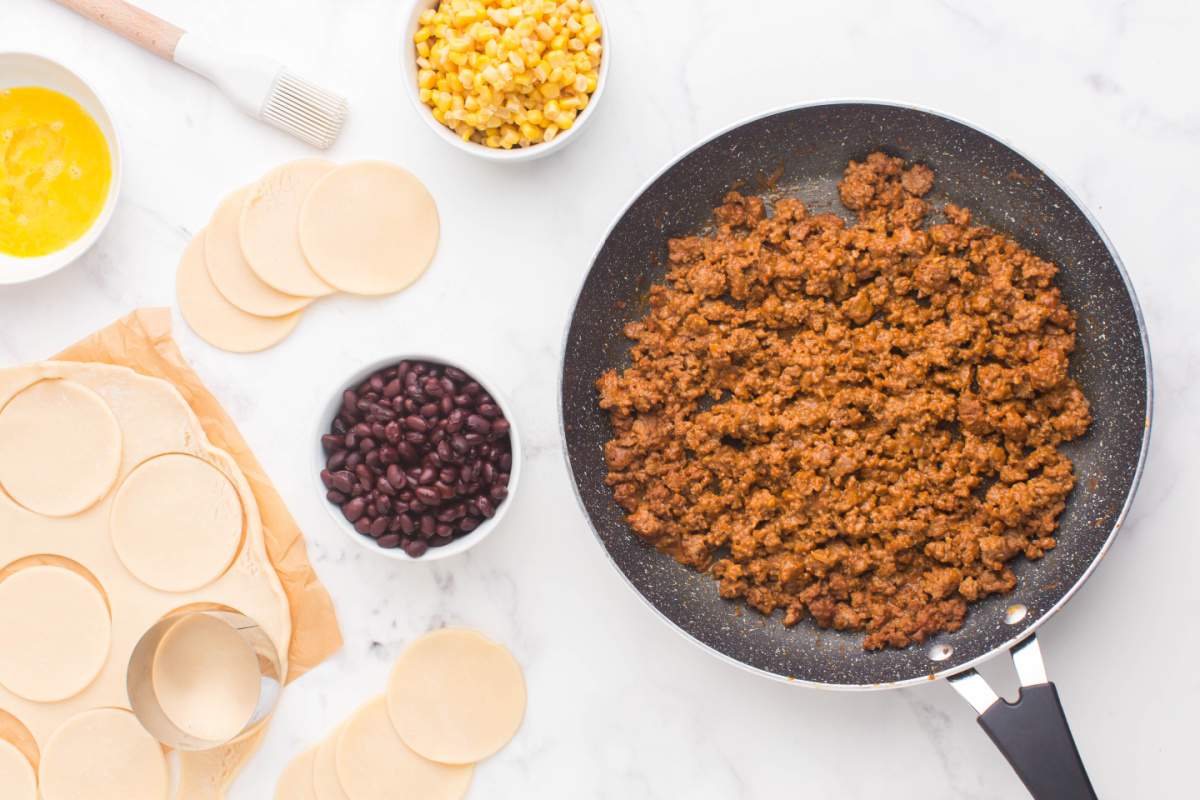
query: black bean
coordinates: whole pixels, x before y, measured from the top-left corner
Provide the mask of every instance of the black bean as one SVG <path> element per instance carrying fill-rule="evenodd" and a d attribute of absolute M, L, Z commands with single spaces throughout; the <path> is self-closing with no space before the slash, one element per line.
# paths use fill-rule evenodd
<path fill-rule="evenodd" d="M 438 415 L 439 409 L 439 405 L 431 402 L 425 404 L 420 407 L 420 415 L 426 418 L 434 418 Z"/>
<path fill-rule="evenodd" d="M 397 491 L 403 488 L 407 483 L 407 479 L 403 471 L 395 464 L 390 464 L 387 468 L 385 474 L 387 482 Z"/>
<path fill-rule="evenodd" d="M 419 454 L 415 447 L 409 441 L 401 441 L 395 446 L 403 463 L 410 464 L 415 462 L 419 459 Z"/>
<path fill-rule="evenodd" d="M 484 442 L 483 436 L 477 433 L 467 433 L 461 435 L 469 447 L 476 447 Z"/>
<path fill-rule="evenodd" d="M 343 437 L 333 434 L 326 434 L 321 437 L 321 443 L 326 454 L 332 453 L 341 448 Z"/>
<path fill-rule="evenodd" d="M 502 471 L 507 472 L 511 471 L 512 463 L 512 457 L 510 453 L 506 453 L 501 456 L 497 464 Z"/>
<path fill-rule="evenodd" d="M 505 418 L 495 419 L 491 427 L 493 435 L 499 436 L 508 433 L 511 427 L 509 422 Z"/>
<path fill-rule="evenodd" d="M 428 546 L 424 541 L 416 540 L 410 540 L 404 544 L 403 548 L 406 554 L 413 558 L 419 558 L 427 552 Z"/>
<path fill-rule="evenodd" d="M 352 431 L 343 436 L 343 440 L 344 446 L 348 449 L 352 450 L 356 448 L 358 443 L 359 437 Z"/>
<path fill-rule="evenodd" d="M 508 496 L 508 489 L 504 486 L 496 485 L 491 488 L 489 492 L 489 496 L 494 503 L 499 504 Z"/>
<path fill-rule="evenodd" d="M 353 390 L 347 389 L 343 394 L 343 408 L 346 413 L 352 414 L 356 409 L 356 405 L 358 401 L 358 396 Z"/>
<path fill-rule="evenodd" d="M 384 517 L 378 517 L 370 524 L 369 533 L 373 538 L 379 538 L 386 532 L 388 525 L 388 519 Z"/>
<path fill-rule="evenodd" d="M 469 451 L 471 446 L 465 436 L 460 434 L 455 434 L 451 440 L 451 447 L 454 453 L 461 456 L 465 454 Z"/>
<path fill-rule="evenodd" d="M 348 498 L 347 495 L 334 489 L 331 489 L 327 492 L 326 497 L 329 502 L 339 506 L 347 502 Z"/>
<path fill-rule="evenodd" d="M 355 478 L 352 473 L 343 470 L 331 474 L 331 483 L 333 488 L 342 493 L 349 493 L 353 486 Z"/>
<path fill-rule="evenodd" d="M 417 523 L 406 513 L 402 513 L 396 518 L 400 530 L 406 535 L 412 535 L 417 529 Z"/>
<path fill-rule="evenodd" d="M 477 528 L 480 523 L 480 519 L 478 517 L 468 516 L 462 519 L 458 524 L 458 529 L 467 534 Z"/>
<path fill-rule="evenodd" d="M 482 392 L 482 388 L 480 384 L 474 381 L 469 381 L 464 385 L 463 390 L 465 394 L 473 396 L 480 394 Z"/>
<path fill-rule="evenodd" d="M 383 392 L 384 397 L 389 398 L 393 398 L 400 394 L 402 387 L 399 379 L 393 379 L 384 387 Z"/>
<path fill-rule="evenodd" d="M 485 496 L 478 496 L 475 501 L 476 506 L 485 517 L 490 518 L 495 515 L 495 508 L 490 499 Z"/>
<path fill-rule="evenodd" d="M 444 395 L 446 390 L 439 380 L 432 378 L 428 378 L 423 382 L 422 387 L 425 393 L 431 396 L 439 398 Z"/>
<path fill-rule="evenodd" d="M 474 404 L 471 394 L 461 393 L 454 396 L 454 404 L 460 408 L 471 408 Z"/>
<path fill-rule="evenodd" d="M 435 518 L 429 514 L 425 514 L 420 519 L 419 528 L 422 534 L 429 536 L 435 532 L 436 526 Z"/>
<path fill-rule="evenodd" d="M 397 534 L 391 533 L 379 538 L 377 542 L 380 547 L 387 549 L 393 549 L 399 547 L 402 538 Z"/>
<path fill-rule="evenodd" d="M 390 421 L 384 428 L 384 438 L 389 442 L 393 444 L 399 441 L 402 432 L 399 423 L 395 421 Z"/>
<path fill-rule="evenodd" d="M 406 428 L 411 431 L 415 431 L 419 433 L 424 433 L 428 431 L 429 426 L 424 417 L 416 415 L 412 415 L 404 418 L 403 422 Z"/>
<path fill-rule="evenodd" d="M 441 398 L 440 405 L 440 410 L 443 415 L 448 415 L 453 411 L 455 404 L 449 393 Z"/>
<path fill-rule="evenodd" d="M 333 434 L 344 435 L 347 430 L 347 425 L 343 417 L 339 415 L 332 424 L 331 431 Z"/>
<path fill-rule="evenodd" d="M 441 495 L 433 488 L 426 486 L 420 486 L 415 489 L 414 493 L 416 497 L 423 505 L 431 507 L 439 505 L 442 499 Z"/>
<path fill-rule="evenodd" d="M 375 500 L 375 505 L 378 511 L 380 517 L 386 517 L 392 514 L 393 506 L 390 496 L 386 495 L 378 495 Z"/>
<path fill-rule="evenodd" d="M 366 465 L 373 468 L 377 468 L 380 461 L 380 453 L 378 449 L 374 449 L 367 452 L 363 460 Z"/>
<path fill-rule="evenodd" d="M 376 482 L 375 487 L 377 492 L 389 496 L 395 496 L 396 490 L 385 477 L 379 477 Z"/>
<path fill-rule="evenodd" d="M 354 527 L 357 532 L 363 535 L 369 535 L 371 520 L 366 516 L 360 518 L 354 523 Z"/>
<path fill-rule="evenodd" d="M 399 460 L 399 454 L 397 448 L 390 446 L 384 446 L 378 449 L 380 463 L 385 465 L 396 464 Z"/>
<path fill-rule="evenodd" d="M 404 433 L 404 440 L 415 447 L 420 447 L 426 444 L 427 440 L 424 434 L 411 430 Z"/>
<path fill-rule="evenodd" d="M 445 369 L 445 375 L 452 380 L 458 382 L 463 382 L 468 380 L 468 376 L 462 371 L 453 367 L 447 366 Z"/>
<path fill-rule="evenodd" d="M 492 429 L 492 424 L 482 416 L 477 414 L 473 414 L 467 417 L 466 424 L 467 428 L 473 433 L 483 435 L 490 433 Z"/>

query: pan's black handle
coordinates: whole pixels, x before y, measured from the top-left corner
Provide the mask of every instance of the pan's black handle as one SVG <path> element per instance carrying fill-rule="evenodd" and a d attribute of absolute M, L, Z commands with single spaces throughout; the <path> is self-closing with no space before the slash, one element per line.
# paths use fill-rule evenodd
<path fill-rule="evenodd" d="M 1052 798 L 1056 800 L 1096 800 L 1096 796 L 1075 744 L 1054 684 L 1048 682 L 1020 688 L 1017 703 L 999 700 L 978 717 L 979 724 L 1002 752 L 1035 799 Z"/>
<path fill-rule="evenodd" d="M 979 711 L 978 722 L 1009 762 L 1035 800 L 1096 800 L 1096 795 L 1076 746 L 1055 686 L 1047 680 L 1035 636 L 1031 636 L 1011 651 L 1022 684 L 1016 703 L 1010 703 L 997 696 L 977 672 L 970 670 L 950 678 L 951 685 Z"/>

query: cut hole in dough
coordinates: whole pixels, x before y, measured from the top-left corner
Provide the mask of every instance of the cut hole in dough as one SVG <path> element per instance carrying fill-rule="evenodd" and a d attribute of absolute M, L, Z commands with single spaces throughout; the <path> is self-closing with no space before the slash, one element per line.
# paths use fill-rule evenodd
<path fill-rule="evenodd" d="M 350 800 L 338 777 L 336 754 L 337 750 L 337 743 L 345 727 L 345 723 L 329 735 L 318 747 L 314 758 L 313 771 L 314 792 L 318 800 Z"/>
<path fill-rule="evenodd" d="M 281 775 L 274 796 L 275 800 L 318 800 L 314 786 L 314 765 L 317 748 L 313 747 L 303 752 L 290 762 Z"/>
<path fill-rule="evenodd" d="M 466 794 L 473 776 L 474 765 L 452 766 L 427 760 L 411 750 L 399 737 L 389 718 L 386 698 L 381 696 L 367 704 L 348 720 L 337 744 L 337 770 L 341 783 L 351 800 L 394 800 L 398 798 L 421 798 L 425 800 L 458 800 Z"/>
<path fill-rule="evenodd" d="M 76 695 L 93 681 L 108 659 L 111 640 L 111 620 L 104 598 L 87 579 L 67 569 L 51 566 L 38 566 L 19 571 L 0 582 L 0 651 L 0 684 L 16 695 L 35 702 L 57 702 Z"/>
<path fill-rule="evenodd" d="M 180 618 L 165 634 L 157 648 L 152 671 L 155 694 L 166 717 L 177 727 L 189 735 L 208 742 L 223 743 L 230 741 L 246 727 L 254 713 L 259 699 L 261 676 L 255 651 L 236 630 L 224 621 L 206 614 L 196 614 Z"/>
<path fill-rule="evenodd" d="M 37 800 L 36 774 L 33 767 L 20 750 L 7 741 L 0 739 L 0 786 L 3 790 L 3 799 L 8 800 Z"/>
<path fill-rule="evenodd" d="M 410 285 L 425 271 L 434 256 L 439 236 L 439 221 L 436 205 L 424 185 L 408 171 L 387 162 L 366 161 L 339 166 L 316 182 L 301 209 L 299 230 L 302 249 L 313 270 L 328 283 L 341 290 L 362 295 L 378 295 L 396 292 Z"/>
<path fill-rule="evenodd" d="M 400 656 L 389 679 L 387 694 L 389 712 L 396 730 L 407 745 L 426 758 L 446 764 L 468 764 L 477 762 L 495 753 L 511 740 L 522 724 L 526 705 L 526 687 L 520 665 L 506 648 L 473 631 L 443 628 L 415 640 Z"/>
<path fill-rule="evenodd" d="M 333 293 L 335 289 L 318 277 L 309 265 L 300 247 L 298 228 L 300 208 L 312 185 L 337 166 L 331 162 L 320 159 L 304 159 L 285 164 L 267 173 L 250 191 L 245 201 L 240 221 L 240 240 L 246 261 L 257 277 L 277 291 L 296 296 L 319 297 Z"/>
<path fill-rule="evenodd" d="M 290 334 L 299 321 L 301 311 L 280 317 L 265 317 L 248 314 L 228 302 L 219 292 L 211 279 L 205 263 L 205 234 L 202 230 L 188 245 L 181 259 L 177 272 L 177 298 L 182 316 L 195 333 L 210 344 L 226 351 L 238 353 L 256 352 L 274 346 Z"/>
<path fill-rule="evenodd" d="M 46 800 L 166 800 L 169 786 L 169 773 L 166 759 L 159 743 L 144 730 L 131 712 L 122 709 L 102 708 L 82 713 L 68 720 L 48 739 L 39 768 L 41 793 Z"/>
<path fill-rule="evenodd" d="M 14 501 L 34 512 L 53 517 L 72 516 L 90 508 L 108 492 L 118 476 L 122 452 L 121 431 L 112 410 L 96 392 L 76 382 L 58 379 L 46 379 L 28 386 L 13 396 L 0 413 L 0 483 Z"/>
<path fill-rule="evenodd" d="M 244 186 L 222 201 L 205 232 L 205 261 L 213 283 L 219 292 L 229 303 L 249 314 L 268 317 L 283 317 L 304 308 L 312 302 L 312 298 L 287 295 L 277 291 L 261 281 L 251 269 L 243 254 L 239 231 L 243 204 L 250 188 Z"/>
<path fill-rule="evenodd" d="M 114 547 L 123 564 L 141 581 L 152 587 L 171 592 L 191 591 L 211 583 L 225 572 L 238 552 L 243 530 L 243 509 L 236 490 L 228 478 L 216 467 L 192 455 L 176 453 L 156 457 L 138 466 L 125 480 L 117 491 L 111 514 L 110 531 Z"/>

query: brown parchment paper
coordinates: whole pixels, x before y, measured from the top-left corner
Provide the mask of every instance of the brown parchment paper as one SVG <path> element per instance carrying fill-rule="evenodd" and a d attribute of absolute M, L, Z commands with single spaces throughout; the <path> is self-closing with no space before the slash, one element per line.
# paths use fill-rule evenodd
<path fill-rule="evenodd" d="M 229 453 L 238 462 L 259 504 L 266 549 L 290 603 L 292 634 L 289 650 L 289 684 L 341 648 L 342 640 L 331 598 L 311 567 L 303 534 L 234 423 L 184 359 L 171 335 L 170 309 L 163 308 L 138 309 L 53 357 L 58 360 L 102 363 L 125 366 L 145 375 L 166 380 L 175 386 L 198 417 L 211 443 Z M 261 743 L 266 726 L 229 745 L 206 753 L 181 753 L 181 783 L 178 800 L 221 800 L 239 772 Z"/>

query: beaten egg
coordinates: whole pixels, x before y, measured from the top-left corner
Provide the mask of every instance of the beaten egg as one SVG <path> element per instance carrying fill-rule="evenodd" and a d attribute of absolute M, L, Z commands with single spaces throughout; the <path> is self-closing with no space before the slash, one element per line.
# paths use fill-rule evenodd
<path fill-rule="evenodd" d="M 73 99 L 54 90 L 38 87 L 0 88 L 0 253 L 21 257 L 39 257 L 62 249 L 83 236 L 100 214 L 107 199 L 112 176 L 111 154 L 107 140 L 94 119 Z"/>

